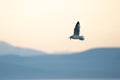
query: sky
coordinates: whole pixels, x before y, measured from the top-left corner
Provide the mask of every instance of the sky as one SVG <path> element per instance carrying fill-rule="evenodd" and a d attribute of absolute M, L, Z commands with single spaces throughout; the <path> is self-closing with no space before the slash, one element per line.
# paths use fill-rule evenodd
<path fill-rule="evenodd" d="M 38 50 L 50 53 L 59 52 L 76 52 L 98 47 L 120 47 L 120 0 L 0 0 L 0 41 L 4 41 L 16 46 L 35 49 Z M 69 36 L 73 35 L 73 30 L 77 21 L 79 21 L 81 26 L 81 35 L 85 35 L 85 39 L 84 41 L 74 40 L 69 40 Z"/>

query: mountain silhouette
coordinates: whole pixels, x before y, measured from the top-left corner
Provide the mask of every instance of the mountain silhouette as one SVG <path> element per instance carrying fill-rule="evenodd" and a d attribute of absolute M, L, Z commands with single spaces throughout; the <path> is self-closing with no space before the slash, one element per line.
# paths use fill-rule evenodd
<path fill-rule="evenodd" d="M 23 56 L 37 55 L 44 55 L 47 53 L 40 51 L 27 48 L 16 47 L 12 45 L 2 41 L 0 41 L 0 55 L 6 55 L 11 54 Z"/>
<path fill-rule="evenodd" d="M 95 49 L 90 49 L 86 51 L 80 52 L 75 53 L 71 54 L 48 55 L 42 56 L 22 56 L 11 54 L 13 55 L 1 55 L 0 58 L 0 79 L 10 79 L 14 78 L 18 79 L 22 78 L 23 79 L 33 78 L 31 79 L 46 78 L 120 78 L 120 48 L 93 48 Z"/>

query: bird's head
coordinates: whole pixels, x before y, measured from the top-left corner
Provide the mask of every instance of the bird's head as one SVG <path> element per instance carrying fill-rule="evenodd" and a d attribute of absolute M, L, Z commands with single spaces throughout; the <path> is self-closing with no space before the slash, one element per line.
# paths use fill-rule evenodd
<path fill-rule="evenodd" d="M 73 37 L 74 36 L 70 36 L 69 39 L 71 40 Z"/>

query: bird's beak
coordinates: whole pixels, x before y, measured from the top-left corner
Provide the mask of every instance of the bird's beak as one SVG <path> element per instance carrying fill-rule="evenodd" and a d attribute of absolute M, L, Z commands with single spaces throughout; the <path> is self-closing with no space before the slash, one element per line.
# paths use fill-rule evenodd
<path fill-rule="evenodd" d="M 70 36 L 69 39 L 71 40 Z"/>

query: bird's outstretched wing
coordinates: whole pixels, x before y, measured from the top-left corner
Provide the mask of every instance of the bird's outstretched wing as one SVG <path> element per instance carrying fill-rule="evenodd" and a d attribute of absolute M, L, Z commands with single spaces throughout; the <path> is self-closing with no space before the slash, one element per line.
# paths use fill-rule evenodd
<path fill-rule="evenodd" d="M 74 34 L 72 35 L 76 35 L 79 36 L 80 28 L 80 26 L 79 21 L 78 21 L 75 26 L 74 30 Z"/>

